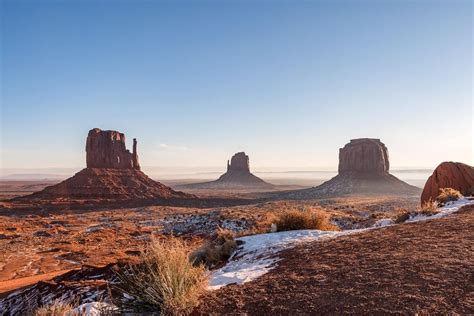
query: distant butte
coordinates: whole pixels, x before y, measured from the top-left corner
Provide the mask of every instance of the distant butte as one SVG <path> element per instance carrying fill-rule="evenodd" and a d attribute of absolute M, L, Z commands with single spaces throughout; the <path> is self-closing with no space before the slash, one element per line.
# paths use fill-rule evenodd
<path fill-rule="evenodd" d="M 179 187 L 183 189 L 265 189 L 273 189 L 275 186 L 261 179 L 250 172 L 249 156 L 244 153 L 246 152 L 239 152 L 232 156 L 231 161 L 227 161 L 227 171 L 216 180 L 214 181 L 184 185 Z"/>
<path fill-rule="evenodd" d="M 407 195 L 415 195 L 420 193 L 421 189 L 404 182 L 389 173 L 389 160 L 388 149 L 379 139 L 365 138 L 352 140 L 339 150 L 339 158 L 338 175 L 319 186 L 307 189 L 292 191 L 281 194 L 277 194 L 277 198 L 300 199 L 306 199 L 347 194 L 384 194 Z"/>
<path fill-rule="evenodd" d="M 42 201 L 47 200 L 76 201 L 80 200 L 95 201 L 136 200 L 153 199 L 193 198 L 196 196 L 174 190 L 158 182 L 151 179 L 142 172 L 139 165 L 136 139 L 133 140 L 133 153 L 126 149 L 124 134 L 117 131 L 105 130 L 95 128 L 89 131 L 86 142 L 86 168 L 77 173 L 72 177 L 52 186 L 47 187 L 43 190 L 30 195 L 16 198 L 14 200 L 26 201 L 37 200 Z"/>

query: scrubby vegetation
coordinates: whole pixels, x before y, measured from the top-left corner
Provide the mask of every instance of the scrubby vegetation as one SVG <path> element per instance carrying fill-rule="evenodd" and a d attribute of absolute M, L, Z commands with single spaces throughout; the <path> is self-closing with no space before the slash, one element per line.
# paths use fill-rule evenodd
<path fill-rule="evenodd" d="M 331 224 L 329 220 L 329 216 L 322 212 L 316 212 L 309 210 L 295 210 L 289 210 L 277 215 L 275 222 L 277 231 L 285 231 L 307 229 L 315 229 L 328 231 L 329 230 L 338 230 L 337 226 Z"/>
<path fill-rule="evenodd" d="M 450 188 L 441 188 L 439 191 L 439 195 L 437 196 L 436 201 L 443 205 L 448 202 L 456 201 L 463 197 L 463 195 L 458 191 L 454 189 Z"/>
<path fill-rule="evenodd" d="M 141 264 L 131 265 L 124 271 L 118 273 L 120 283 L 116 288 L 134 299 L 129 305 L 158 311 L 162 314 L 179 315 L 190 313 L 197 304 L 199 298 L 206 288 L 208 276 L 204 265 L 194 265 L 189 259 L 190 250 L 186 242 L 174 237 L 165 241 L 157 239 L 153 239 L 146 249 L 141 253 Z"/>
<path fill-rule="evenodd" d="M 195 265 L 204 264 L 208 268 L 214 268 L 226 262 L 230 257 L 237 247 L 237 242 L 234 237 L 234 233 L 232 231 L 219 228 L 216 233 L 210 241 L 206 242 L 203 246 L 196 250 L 191 254 L 191 260 Z"/>
<path fill-rule="evenodd" d="M 74 312 L 73 309 L 74 309 L 73 305 L 59 300 L 56 300 L 50 304 L 40 307 L 39 308 L 35 310 L 34 315 L 37 316 L 66 316 L 64 315 L 71 316 L 79 316 L 79 314 Z"/>

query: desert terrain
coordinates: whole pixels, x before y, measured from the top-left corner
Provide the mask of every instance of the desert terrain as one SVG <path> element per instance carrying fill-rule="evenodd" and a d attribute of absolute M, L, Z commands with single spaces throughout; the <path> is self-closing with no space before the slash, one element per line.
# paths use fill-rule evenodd
<path fill-rule="evenodd" d="M 138 159 L 136 138 L 132 152 L 125 149 L 125 134 L 97 129 L 90 130 L 86 142 L 86 168 L 62 181 L 3 181 L 0 208 L 0 308 L 2 315 L 29 313 L 57 302 L 77 305 L 88 310 L 90 315 L 104 314 L 95 307 L 105 306 L 115 314 L 122 312 L 153 312 L 158 307 L 142 302 L 141 294 L 150 290 L 134 292 L 138 285 L 152 281 L 140 281 L 125 293 L 122 287 L 147 262 L 144 257 L 157 242 L 163 248 L 155 254 L 171 252 L 162 264 L 172 270 L 183 264 L 194 264 L 206 280 L 203 292 L 184 311 L 174 304 L 168 312 L 175 314 L 224 314 L 359 313 L 369 310 L 373 313 L 431 313 L 435 311 L 465 313 L 472 312 L 472 247 L 473 199 L 468 197 L 474 184 L 474 168 L 464 164 L 449 162 L 441 164 L 428 179 L 423 189 L 409 184 L 390 173 L 387 148 L 379 139 L 354 139 L 341 149 L 338 174 L 319 185 L 276 185 L 265 181 L 251 173 L 248 155 L 239 151 L 227 164 L 227 172 L 214 181 L 186 183 L 181 179 L 164 184 L 149 177 L 142 171 Z M 183 249 L 181 260 L 169 263 L 178 249 Z M 147 270 L 143 277 L 149 278 L 153 270 Z M 187 277 L 185 271 L 175 277 Z M 185 242 L 184 248 L 173 246 Z M 233 245 L 225 251 L 224 244 Z"/>

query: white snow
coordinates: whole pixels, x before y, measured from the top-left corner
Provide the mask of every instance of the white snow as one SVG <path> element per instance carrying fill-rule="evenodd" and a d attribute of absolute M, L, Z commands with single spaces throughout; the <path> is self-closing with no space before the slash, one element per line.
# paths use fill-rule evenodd
<path fill-rule="evenodd" d="M 229 260 L 227 265 L 211 274 L 209 289 L 217 289 L 223 286 L 234 283 L 240 284 L 253 280 L 271 270 L 273 266 L 279 259 L 274 255 L 284 249 L 293 247 L 299 243 L 307 242 L 319 239 L 323 237 L 332 237 L 343 234 L 347 234 L 348 232 L 321 231 L 317 230 L 297 230 L 255 235 L 237 238 L 244 243 L 234 254 Z"/>
<path fill-rule="evenodd" d="M 118 310 L 118 308 L 114 305 L 102 302 L 89 302 L 91 303 L 86 303 L 82 304 L 72 310 L 71 314 L 73 315 L 77 315 L 76 314 L 80 315 L 89 316 L 98 316 L 105 312 L 110 312 Z"/>
<path fill-rule="evenodd" d="M 434 215 L 429 216 L 420 214 L 410 218 L 405 222 L 414 222 L 432 219 L 440 218 L 448 215 L 453 213 L 457 211 L 463 206 L 471 204 L 474 204 L 474 200 L 468 199 L 466 198 L 462 198 L 456 201 L 447 203 L 442 207 L 440 208 L 438 213 Z"/>
<path fill-rule="evenodd" d="M 301 243 L 305 243 L 323 238 L 332 238 L 344 235 L 358 233 L 372 229 L 376 229 L 394 224 L 393 220 L 389 219 L 383 219 L 376 222 L 374 226 L 370 228 L 358 229 L 336 232 L 332 231 L 308 230 L 300 230 L 270 233 L 242 237 L 236 239 L 244 242 L 232 256 L 227 264 L 223 267 L 213 272 L 210 277 L 209 289 L 214 290 L 230 284 L 242 284 L 253 280 L 263 275 L 272 269 L 280 259 L 277 255 L 282 250 L 291 248 Z M 461 207 L 470 204 L 474 204 L 474 200 L 470 200 L 463 198 L 455 202 L 449 203 L 440 209 L 440 212 L 435 215 L 430 216 L 418 215 L 406 221 L 411 222 L 440 218 L 458 211 Z"/>

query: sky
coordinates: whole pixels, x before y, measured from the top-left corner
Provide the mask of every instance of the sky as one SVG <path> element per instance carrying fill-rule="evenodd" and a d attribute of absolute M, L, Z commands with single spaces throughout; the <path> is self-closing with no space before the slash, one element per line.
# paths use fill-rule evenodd
<path fill-rule="evenodd" d="M 118 130 L 126 134 L 129 149 L 133 138 L 137 138 L 141 165 L 182 168 L 224 166 L 234 152 L 243 151 L 250 155 L 251 168 L 287 168 L 291 170 L 338 167 L 338 149 L 351 139 L 363 137 L 380 138 L 388 147 L 391 165 L 403 167 L 433 167 L 446 160 L 458 161 L 473 164 L 473 6 L 471 1 L 269 1 L 265 0 L 243 1 L 43 1 L 1 0 L 1 168 L 85 167 L 85 141 L 88 130 L 95 127 Z"/>

